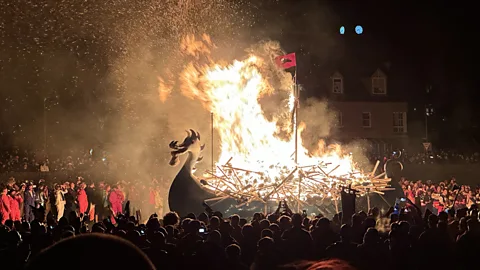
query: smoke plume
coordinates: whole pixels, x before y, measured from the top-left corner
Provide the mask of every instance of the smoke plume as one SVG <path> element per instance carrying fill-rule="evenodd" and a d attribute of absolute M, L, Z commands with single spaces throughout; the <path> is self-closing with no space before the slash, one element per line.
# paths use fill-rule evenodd
<path fill-rule="evenodd" d="M 1 9 L 0 29 L 13 30 L 0 32 L 2 39 L 0 62 L 11 69 L 0 72 L 1 81 L 11 89 L 10 93 L 2 92 L 2 99 L 10 100 L 14 96 L 19 99 L 28 98 L 34 100 L 22 106 L 8 105 L 11 110 L 2 115 L 4 122 L 11 116 L 25 116 L 25 133 L 37 134 L 42 128 L 42 103 L 37 101 L 47 98 L 49 145 L 58 149 L 88 148 L 99 145 L 112 158 L 122 157 L 123 166 L 115 177 L 121 180 L 148 184 L 152 177 L 160 178 L 166 189 L 179 168 L 168 167 L 169 152 L 168 142 L 173 139 L 182 140 L 185 135 L 184 131 L 191 128 L 201 133 L 203 142 L 207 145 L 204 155 L 204 165 L 198 167 L 199 171 L 210 166 L 212 145 L 218 156 L 218 134 L 211 134 L 210 113 L 197 101 L 183 96 L 178 78 L 187 64 L 193 61 L 231 61 L 253 53 L 269 62 L 262 71 L 276 92 L 265 96 L 260 101 L 266 117 L 278 116 L 278 104 L 285 103 L 291 89 L 291 75 L 275 67 L 273 58 L 284 52 L 280 43 L 266 40 L 279 38 L 288 23 L 277 14 L 268 14 L 273 23 L 259 23 L 259 15 L 253 11 L 267 5 L 275 7 L 279 1 L 256 2 L 225 0 L 69 1 L 27 1 L 20 6 L 16 1 L 9 0 L 5 3 L 12 8 Z M 308 125 L 303 134 L 304 144 L 309 148 L 315 146 L 316 142 L 330 134 L 334 116 L 323 101 L 309 99 L 300 106 L 299 118 Z M 215 59 L 203 58 L 205 48 L 182 48 L 182 39 L 190 35 L 200 37 L 207 33 L 211 40 L 209 55 Z M 316 57 L 323 63 L 329 50 L 333 45 L 332 39 L 321 32 L 309 46 L 318 46 L 313 44 L 327 44 Z M 311 22 L 311 29 L 303 32 L 319 32 L 319 27 L 329 21 L 311 13 L 298 17 Z M 281 115 L 279 137 L 290 123 L 290 115 Z M 25 115 L 25 111 L 32 111 L 32 116 Z M 170 91 L 159 93 L 159 88 Z M 25 28 L 25 32 L 12 31 Z M 314 52 L 314 48 L 305 49 Z"/>

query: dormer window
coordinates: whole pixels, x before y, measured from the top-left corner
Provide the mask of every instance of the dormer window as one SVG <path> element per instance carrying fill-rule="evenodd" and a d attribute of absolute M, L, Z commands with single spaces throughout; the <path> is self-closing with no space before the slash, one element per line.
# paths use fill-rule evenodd
<path fill-rule="evenodd" d="M 337 72 L 332 76 L 332 92 L 336 94 L 342 94 L 343 92 L 343 79 L 342 75 Z"/>
<path fill-rule="evenodd" d="M 372 94 L 377 95 L 386 95 L 387 91 L 387 84 L 386 79 L 387 81 L 385 74 L 379 70 L 378 70 L 373 74 L 372 79 Z"/>

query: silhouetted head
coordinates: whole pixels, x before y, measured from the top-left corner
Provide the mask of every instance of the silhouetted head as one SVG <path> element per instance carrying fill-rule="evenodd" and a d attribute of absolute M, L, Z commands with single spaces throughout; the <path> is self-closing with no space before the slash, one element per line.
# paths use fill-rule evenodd
<path fill-rule="evenodd" d="M 220 225 L 220 219 L 218 217 L 214 216 L 210 219 L 210 226 L 211 230 L 215 230 L 219 229 Z"/>
<path fill-rule="evenodd" d="M 430 228 L 436 228 L 436 226 L 438 222 L 438 217 L 436 215 L 432 214 L 428 217 L 428 224 Z"/>
<path fill-rule="evenodd" d="M 195 214 L 193 213 L 188 213 L 186 216 L 186 218 L 191 218 L 189 219 L 196 220 L 197 219 Z"/>
<path fill-rule="evenodd" d="M 48 269 L 52 270 L 59 269 L 64 269 L 66 265 L 70 269 L 85 269 L 85 263 L 81 261 L 72 263 L 72 254 L 77 258 L 83 258 L 94 263 L 88 268 L 93 269 L 123 269 L 133 267 L 136 269 L 156 269 L 148 258 L 136 247 L 132 244 L 118 237 L 102 234 L 87 234 L 76 237 L 65 239 L 44 250 L 35 257 L 28 265 L 26 269 Z"/>
<path fill-rule="evenodd" d="M 263 229 L 261 233 L 261 238 L 265 237 L 269 237 L 273 238 L 274 236 L 274 234 L 272 230 L 268 229 Z"/>
<path fill-rule="evenodd" d="M 279 224 L 282 230 L 286 230 L 290 228 L 291 226 L 291 218 L 287 216 L 283 215 L 285 216 L 280 217 L 279 222 Z"/>
<path fill-rule="evenodd" d="M 448 214 L 445 212 L 443 211 L 439 213 L 438 216 L 438 220 L 444 222 L 448 222 Z"/>
<path fill-rule="evenodd" d="M 198 232 L 201 227 L 201 225 L 200 221 L 196 220 L 192 220 L 189 224 L 188 227 L 188 231 L 193 234 L 199 233 Z"/>
<path fill-rule="evenodd" d="M 204 224 L 208 224 L 209 220 L 208 216 L 207 214 L 202 212 L 202 213 L 199 214 L 198 219 L 200 221 L 204 223 Z"/>
<path fill-rule="evenodd" d="M 370 244 L 370 245 L 374 244 L 378 244 L 380 240 L 379 234 L 377 229 L 373 228 L 369 228 L 365 234 L 363 240 L 364 244 Z"/>
<path fill-rule="evenodd" d="M 307 264 L 309 266 L 300 268 L 298 269 L 315 270 L 353 270 L 357 269 L 351 266 L 346 262 L 338 259 L 329 259 L 331 260 L 327 260 L 316 262 L 311 262 Z"/>
<path fill-rule="evenodd" d="M 292 216 L 292 225 L 297 228 L 302 226 L 303 218 L 301 214 L 300 214 L 297 213 Z"/>
<path fill-rule="evenodd" d="M 364 227 L 367 228 L 375 228 L 376 226 L 376 220 L 373 218 L 369 218 L 365 219 L 363 223 L 364 223 Z"/>
<path fill-rule="evenodd" d="M 279 225 L 275 223 L 273 223 L 269 226 L 269 230 L 270 230 L 275 234 L 282 232 L 280 230 L 280 229 Z"/>
<path fill-rule="evenodd" d="M 240 219 L 239 215 L 235 215 L 237 214 L 233 215 L 232 215 L 230 219 L 232 227 L 233 225 L 234 227 L 239 226 L 240 220 Z"/>
<path fill-rule="evenodd" d="M 208 234 L 207 241 L 208 242 L 213 243 L 217 245 L 221 245 L 221 236 L 220 232 L 215 230 L 216 231 L 212 231 Z"/>
<path fill-rule="evenodd" d="M 10 230 L 14 228 L 14 221 L 10 219 L 6 220 L 4 225 L 10 229 Z"/>
<path fill-rule="evenodd" d="M 254 237 L 254 233 L 255 233 L 253 226 L 249 224 L 248 224 L 242 227 L 242 233 L 243 237 L 247 238 L 251 238 Z"/>
<path fill-rule="evenodd" d="M 147 222 L 146 226 L 149 230 L 154 231 L 158 230 L 161 226 L 159 220 L 157 218 L 153 217 L 154 218 L 150 218 Z"/>
<path fill-rule="evenodd" d="M 260 227 L 260 229 L 265 229 L 269 228 L 270 224 L 270 221 L 266 219 L 262 219 L 259 223 Z"/>
<path fill-rule="evenodd" d="M 179 224 L 180 219 L 177 213 L 175 212 L 170 212 L 166 214 L 163 219 L 164 226 L 168 226 L 170 225 L 175 226 Z"/>
<path fill-rule="evenodd" d="M 180 226 L 184 231 L 188 231 L 188 229 L 189 223 L 193 220 L 189 218 L 186 218 L 181 221 L 181 226 Z"/>
<path fill-rule="evenodd" d="M 264 237 L 258 241 L 258 251 L 262 253 L 267 253 L 273 249 L 275 245 L 275 243 L 273 239 L 269 237 Z"/>
<path fill-rule="evenodd" d="M 340 230 L 340 234 L 342 241 L 351 241 L 352 231 L 351 227 L 347 224 L 343 224 L 345 225 L 342 225 Z"/>
<path fill-rule="evenodd" d="M 326 230 L 330 229 L 330 220 L 327 218 L 323 217 L 319 219 L 316 224 L 316 227 L 322 229 L 322 230 Z"/>
<path fill-rule="evenodd" d="M 241 249 L 238 245 L 234 244 L 230 244 L 232 245 L 227 246 L 225 250 L 226 254 L 228 258 L 228 259 L 232 260 L 236 260 L 240 258 L 241 253 Z"/>

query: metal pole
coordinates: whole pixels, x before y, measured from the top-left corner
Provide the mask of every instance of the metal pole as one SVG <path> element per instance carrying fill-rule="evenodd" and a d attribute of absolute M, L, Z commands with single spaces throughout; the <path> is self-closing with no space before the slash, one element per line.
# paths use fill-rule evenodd
<path fill-rule="evenodd" d="M 430 142 L 428 140 L 428 109 L 426 104 L 425 109 L 425 138 L 426 142 Z M 425 163 L 427 162 L 428 158 L 428 148 L 425 148 Z"/>
<path fill-rule="evenodd" d="M 297 81 L 296 76 L 297 78 L 296 71 L 295 71 L 294 90 L 295 101 L 294 108 L 294 134 L 295 138 L 294 139 L 295 147 L 294 151 L 295 149 L 295 163 L 298 164 L 298 109 L 299 97 L 299 93 L 297 83 Z"/>
<path fill-rule="evenodd" d="M 294 83 L 294 90 L 293 88 L 295 98 L 294 109 L 294 134 L 295 138 L 294 139 L 295 147 L 294 151 L 295 155 L 294 157 L 296 165 L 298 169 L 298 116 L 299 98 L 299 94 L 297 82 L 297 69 L 295 66 Z M 302 177 L 300 172 L 299 171 L 298 184 L 298 194 L 297 209 L 297 213 L 300 213 L 300 207 L 301 187 Z"/>
<path fill-rule="evenodd" d="M 300 213 L 300 202 L 301 192 L 301 188 L 302 176 L 300 172 L 299 173 L 299 177 L 298 182 L 299 180 L 298 190 L 299 188 L 298 193 L 297 209 L 297 213 Z"/>
<path fill-rule="evenodd" d="M 427 143 L 428 141 L 428 109 L 426 105 L 425 107 L 425 137 Z"/>
<path fill-rule="evenodd" d="M 211 114 L 211 160 L 212 172 L 213 174 L 215 170 L 214 157 L 214 141 L 213 143 L 214 137 L 214 115 L 212 111 Z"/>
<path fill-rule="evenodd" d="M 44 119 L 43 123 L 44 133 L 44 155 L 48 154 L 47 153 L 47 115 L 46 104 L 47 98 L 44 98 L 43 107 Z"/>
<path fill-rule="evenodd" d="M 369 206 L 371 206 L 370 201 L 370 193 L 368 190 L 366 194 L 367 196 L 367 214 L 368 212 L 369 211 L 371 207 Z"/>

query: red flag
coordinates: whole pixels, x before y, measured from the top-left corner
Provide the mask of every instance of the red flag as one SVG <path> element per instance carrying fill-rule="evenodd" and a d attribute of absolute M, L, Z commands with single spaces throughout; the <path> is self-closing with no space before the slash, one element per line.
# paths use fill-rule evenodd
<path fill-rule="evenodd" d="M 278 66 L 283 68 L 286 69 L 297 66 L 296 65 L 296 57 L 295 53 L 291 53 L 286 55 L 276 57 L 275 59 L 276 63 Z"/>

